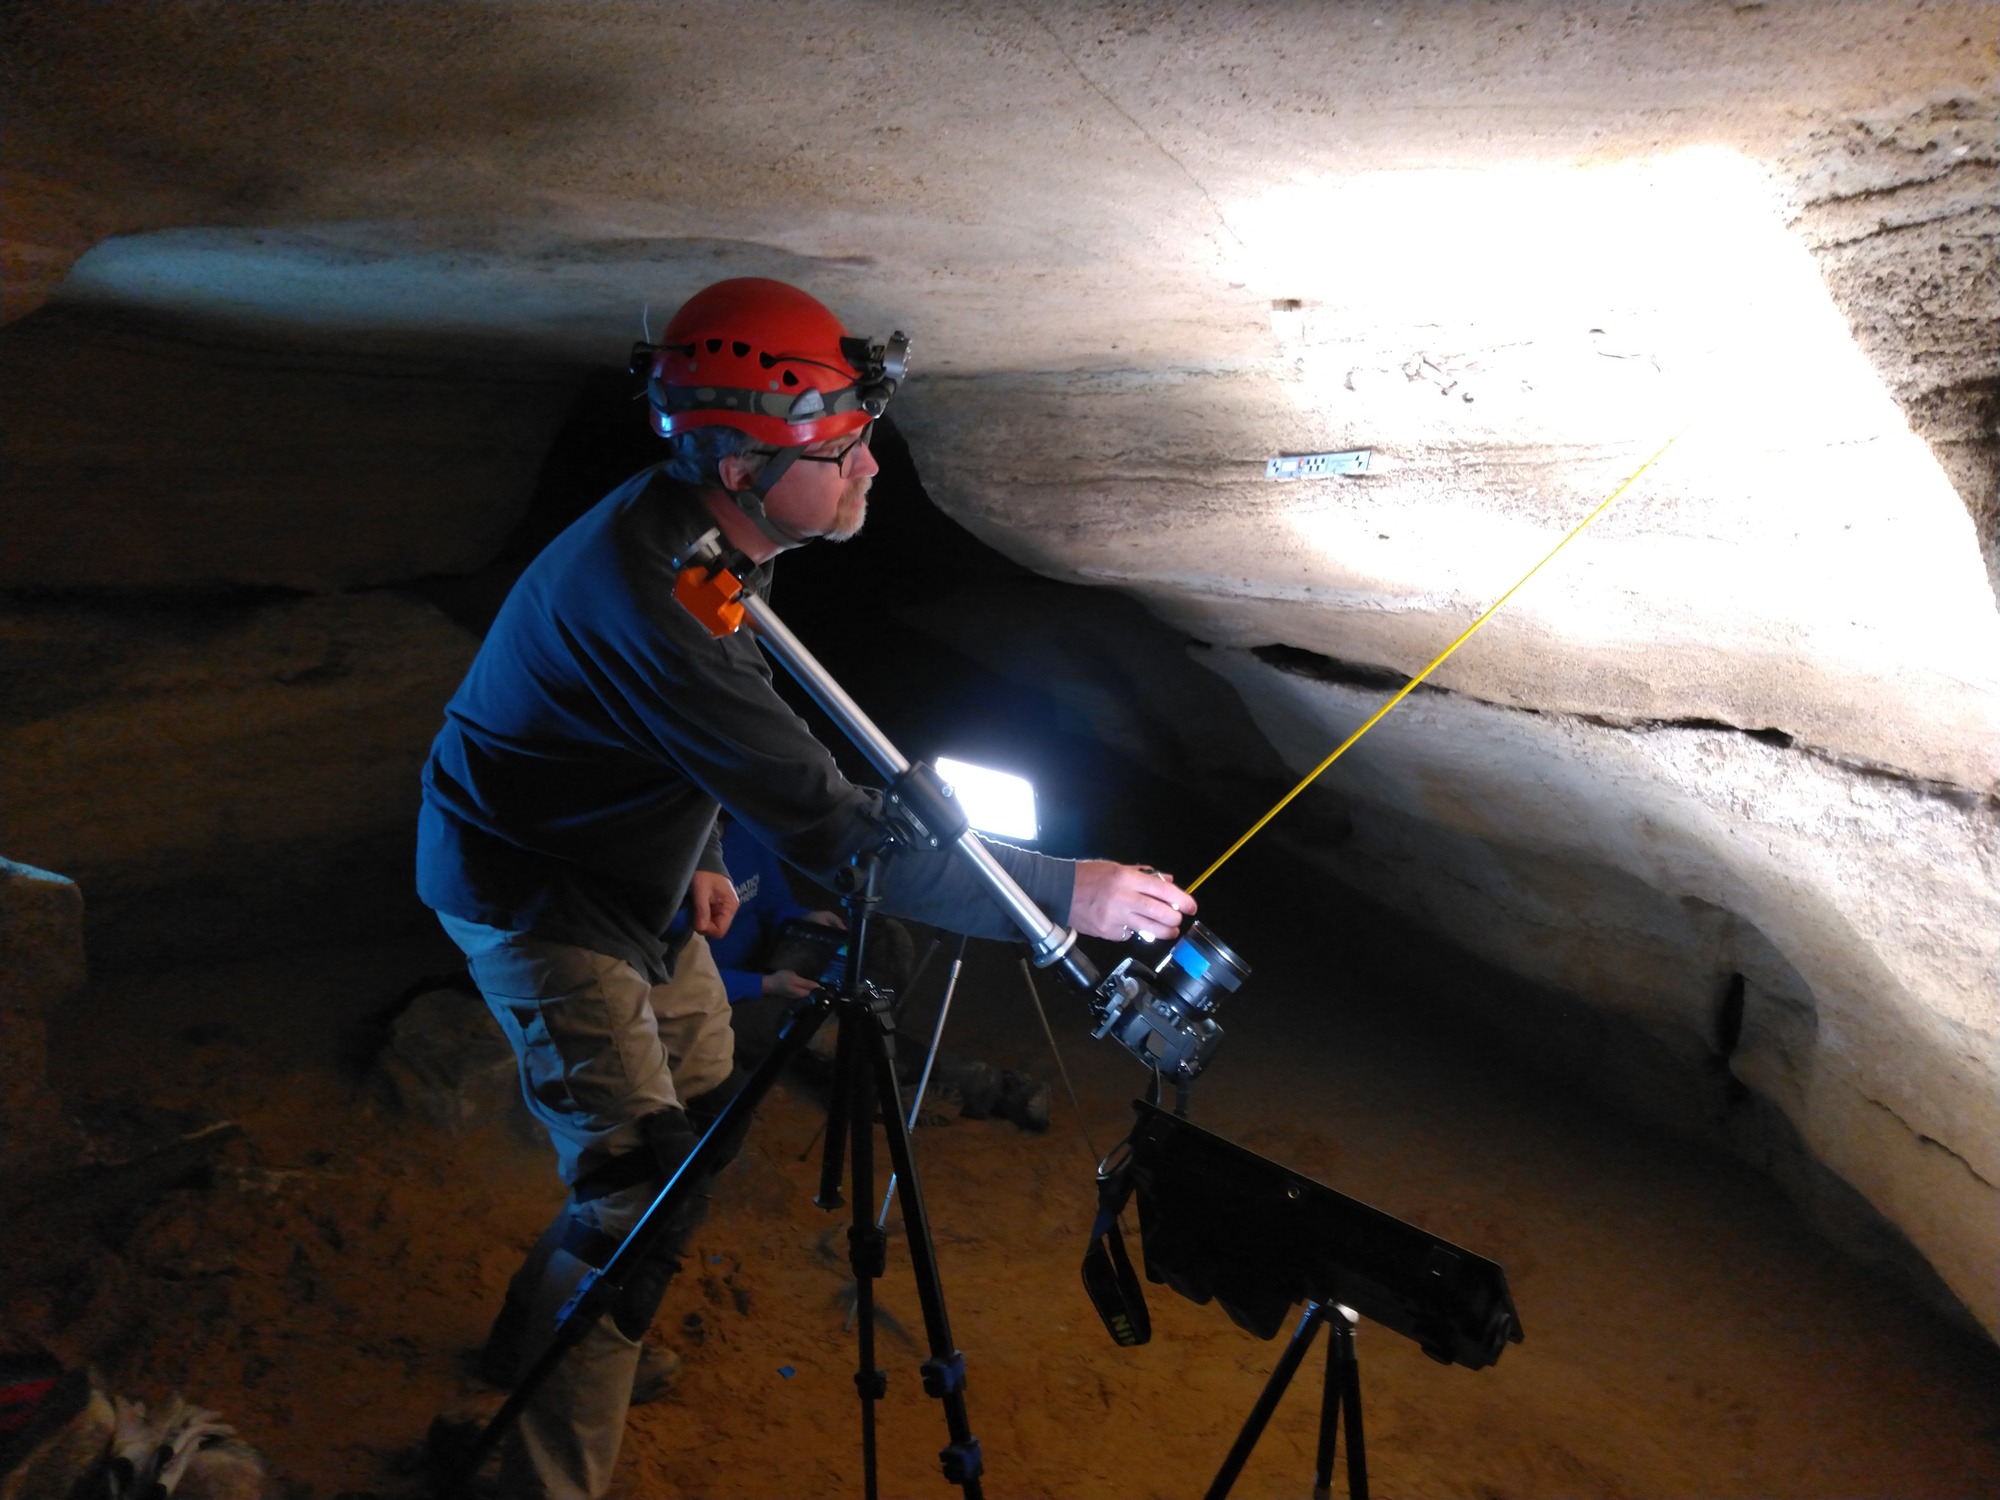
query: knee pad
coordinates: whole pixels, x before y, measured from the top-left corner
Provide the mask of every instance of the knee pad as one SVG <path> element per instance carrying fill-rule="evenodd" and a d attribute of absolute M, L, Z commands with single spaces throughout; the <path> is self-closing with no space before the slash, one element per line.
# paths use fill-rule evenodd
<path fill-rule="evenodd" d="M 640 1340 L 651 1325 L 669 1284 L 679 1268 L 679 1259 L 662 1254 L 651 1258 L 630 1276 L 611 1304 L 609 1314 L 615 1326 L 628 1340 Z"/>
<path fill-rule="evenodd" d="M 734 1067 L 723 1083 L 685 1103 L 687 1116 L 696 1129 L 705 1133 L 726 1108 L 741 1092 L 751 1076 L 740 1067 Z M 711 1174 L 719 1172 L 736 1158 L 746 1140 L 752 1117 L 750 1112 L 742 1112 L 735 1119 L 726 1135 L 716 1142 L 716 1153 L 708 1162 Z"/>
<path fill-rule="evenodd" d="M 707 1218 L 711 1196 L 708 1178 L 699 1179 L 667 1223 L 651 1253 L 627 1277 L 609 1309 L 614 1324 L 627 1339 L 639 1340 L 650 1326 L 667 1289 L 682 1265 L 683 1256 L 694 1233 Z"/>

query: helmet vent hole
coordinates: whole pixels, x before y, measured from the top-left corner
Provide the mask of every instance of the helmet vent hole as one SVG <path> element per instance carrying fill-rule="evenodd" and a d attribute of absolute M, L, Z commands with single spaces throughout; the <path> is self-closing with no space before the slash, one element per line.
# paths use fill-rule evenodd
<path fill-rule="evenodd" d="M 739 358 L 748 357 L 752 347 L 745 341 L 733 341 L 732 346 L 732 352 Z"/>
<path fill-rule="evenodd" d="M 783 381 L 786 386 L 796 386 L 799 382 L 797 375 L 793 372 L 788 370 L 783 373 Z"/>
<path fill-rule="evenodd" d="M 719 352 L 722 346 L 722 340 L 718 338 L 711 338 L 705 341 L 708 352 L 713 353 Z"/>
<path fill-rule="evenodd" d="M 767 370 L 772 368 L 777 362 L 777 358 L 769 353 L 760 351 L 758 358 L 761 367 Z"/>

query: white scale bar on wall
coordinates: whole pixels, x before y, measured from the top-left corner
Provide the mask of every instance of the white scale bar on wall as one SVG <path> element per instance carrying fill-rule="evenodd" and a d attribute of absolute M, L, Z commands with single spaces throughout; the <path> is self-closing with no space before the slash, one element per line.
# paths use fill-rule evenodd
<path fill-rule="evenodd" d="M 1266 460 L 1266 479 L 1289 480 L 1360 474 L 1368 471 L 1372 450 L 1362 449 L 1333 452 L 1277 456 Z"/>

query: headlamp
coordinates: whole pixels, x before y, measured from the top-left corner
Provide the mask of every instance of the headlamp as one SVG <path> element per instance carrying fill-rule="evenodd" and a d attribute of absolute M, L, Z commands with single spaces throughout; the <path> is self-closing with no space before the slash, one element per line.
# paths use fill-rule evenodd
<path fill-rule="evenodd" d="M 872 344 L 864 337 L 844 337 L 841 341 L 841 352 L 858 373 L 856 389 L 861 405 L 872 418 L 880 417 L 888 402 L 906 375 L 910 351 L 910 339 L 900 329 L 891 334 L 885 344 Z"/>

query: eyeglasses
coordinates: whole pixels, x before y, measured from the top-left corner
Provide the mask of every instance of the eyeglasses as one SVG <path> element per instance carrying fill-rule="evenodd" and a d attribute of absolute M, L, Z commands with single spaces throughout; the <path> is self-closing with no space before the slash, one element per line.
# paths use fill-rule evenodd
<path fill-rule="evenodd" d="M 858 448 L 865 447 L 869 444 L 872 433 L 872 422 L 862 428 L 854 438 L 835 453 L 827 454 L 800 453 L 797 458 L 801 461 L 829 463 L 844 468 L 845 460 Z"/>

